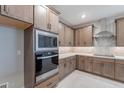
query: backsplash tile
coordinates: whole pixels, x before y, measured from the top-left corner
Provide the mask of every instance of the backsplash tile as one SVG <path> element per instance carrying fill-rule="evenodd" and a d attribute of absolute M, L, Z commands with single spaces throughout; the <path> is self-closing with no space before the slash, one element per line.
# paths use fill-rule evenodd
<path fill-rule="evenodd" d="M 59 53 L 68 53 L 72 52 L 76 53 L 74 52 L 83 53 L 87 53 L 94 54 L 94 51 L 95 53 L 97 49 L 97 52 L 101 52 L 103 56 L 104 55 L 107 54 L 108 56 L 112 54 L 112 55 L 119 56 L 124 56 L 124 47 L 106 47 L 106 50 L 104 46 L 104 48 L 100 47 L 59 47 Z"/>

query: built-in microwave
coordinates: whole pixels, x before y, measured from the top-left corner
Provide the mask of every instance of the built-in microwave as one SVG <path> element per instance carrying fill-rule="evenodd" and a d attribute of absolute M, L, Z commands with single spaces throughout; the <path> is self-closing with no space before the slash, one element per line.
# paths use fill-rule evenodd
<path fill-rule="evenodd" d="M 46 51 L 51 50 L 57 50 L 58 48 L 58 35 L 53 33 L 40 30 L 36 30 L 36 47 L 35 45 L 36 51 L 41 51 L 48 50 Z"/>

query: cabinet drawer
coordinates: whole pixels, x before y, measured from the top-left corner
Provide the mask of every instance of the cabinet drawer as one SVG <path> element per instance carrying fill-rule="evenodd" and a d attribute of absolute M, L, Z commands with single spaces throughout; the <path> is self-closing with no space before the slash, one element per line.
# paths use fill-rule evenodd
<path fill-rule="evenodd" d="M 37 88 L 52 88 L 53 87 L 58 83 L 59 79 L 59 75 L 58 74 L 54 76 L 47 80 L 36 86 L 34 87 Z"/>

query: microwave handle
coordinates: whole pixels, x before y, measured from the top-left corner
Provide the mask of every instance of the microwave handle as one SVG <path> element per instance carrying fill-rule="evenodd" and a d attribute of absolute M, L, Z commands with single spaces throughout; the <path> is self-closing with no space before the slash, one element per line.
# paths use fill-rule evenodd
<path fill-rule="evenodd" d="M 42 57 L 37 57 L 38 61 L 40 59 L 45 59 L 55 57 L 59 55 L 57 54 L 55 55 Z"/>

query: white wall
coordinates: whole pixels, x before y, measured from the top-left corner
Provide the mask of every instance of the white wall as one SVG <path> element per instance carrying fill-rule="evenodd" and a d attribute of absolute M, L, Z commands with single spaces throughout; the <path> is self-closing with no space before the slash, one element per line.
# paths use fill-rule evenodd
<path fill-rule="evenodd" d="M 24 31 L 18 30 L 17 32 L 17 29 L 8 28 L 6 27 L 0 26 L 0 84 L 4 82 L 8 82 L 9 83 L 9 87 L 23 87 L 24 85 L 24 70 L 23 72 L 24 68 Z"/>

